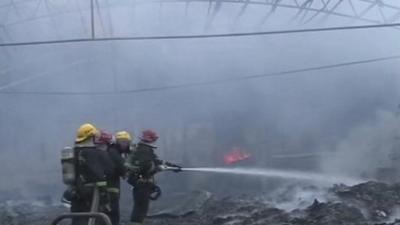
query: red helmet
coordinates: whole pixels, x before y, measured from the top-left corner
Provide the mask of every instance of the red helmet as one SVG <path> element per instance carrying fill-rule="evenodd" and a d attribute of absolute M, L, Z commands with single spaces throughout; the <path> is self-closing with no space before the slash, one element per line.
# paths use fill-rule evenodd
<path fill-rule="evenodd" d="M 152 130 L 148 129 L 149 130 L 145 130 L 142 132 L 142 136 L 139 138 L 144 142 L 148 143 L 152 143 L 156 141 L 157 141 L 158 137 L 159 138 L 156 132 Z"/>
<path fill-rule="evenodd" d="M 98 136 L 95 139 L 95 143 L 98 144 L 111 144 L 113 140 L 113 136 L 112 134 L 105 131 L 100 131 Z"/>

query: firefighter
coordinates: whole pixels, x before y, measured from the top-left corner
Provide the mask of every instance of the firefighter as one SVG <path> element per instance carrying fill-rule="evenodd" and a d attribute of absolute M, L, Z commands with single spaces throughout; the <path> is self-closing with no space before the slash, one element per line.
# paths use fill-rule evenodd
<path fill-rule="evenodd" d="M 108 201 L 108 196 L 106 190 L 105 191 L 107 176 L 112 172 L 113 165 L 106 151 L 99 149 L 98 145 L 103 143 L 102 142 L 100 133 L 94 125 L 88 123 L 82 125 L 78 130 L 74 148 L 75 162 L 75 166 L 76 180 L 74 186 L 76 195 L 71 200 L 71 212 L 90 212 L 92 205 L 92 200 L 95 187 L 97 187 L 99 191 L 99 199 L 100 203 L 98 208 L 93 210 L 102 212 L 106 212 L 109 210 Z M 77 218 L 72 220 L 72 225 L 84 225 L 88 224 L 88 219 L 84 218 Z M 100 224 L 102 223 L 96 219 L 96 224 Z"/>
<path fill-rule="evenodd" d="M 156 199 L 161 193 L 160 188 L 155 183 L 154 176 L 157 172 L 161 171 L 163 166 L 173 167 L 175 172 L 181 171 L 181 167 L 172 163 L 160 160 L 155 153 L 156 148 L 155 143 L 159 137 L 153 130 L 144 130 L 140 138 L 140 141 L 128 157 L 126 165 L 130 172 L 129 171 L 128 183 L 133 186 L 133 193 L 134 205 L 131 216 L 132 225 L 141 225 L 146 217 L 149 207 L 150 199 Z"/>
<path fill-rule="evenodd" d="M 128 155 L 130 151 L 132 140 L 131 135 L 126 131 L 121 131 L 116 133 L 115 138 L 115 143 L 109 146 L 108 151 L 110 157 L 113 162 L 114 166 L 113 171 L 107 181 L 107 191 L 109 192 L 110 200 L 110 206 L 111 210 L 107 215 L 109 216 L 111 221 L 113 225 L 119 225 L 120 215 L 119 205 L 120 195 L 120 178 L 124 178 L 126 174 L 127 170 L 125 166 L 125 161 L 124 156 Z"/>

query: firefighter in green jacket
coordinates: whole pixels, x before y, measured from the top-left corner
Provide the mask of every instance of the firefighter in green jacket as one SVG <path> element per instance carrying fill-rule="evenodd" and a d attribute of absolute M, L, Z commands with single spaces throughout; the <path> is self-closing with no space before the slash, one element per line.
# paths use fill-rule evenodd
<path fill-rule="evenodd" d="M 113 225 L 119 225 L 120 217 L 119 200 L 120 202 L 120 178 L 124 178 L 126 176 L 127 170 L 125 166 L 125 157 L 130 151 L 132 139 L 131 135 L 125 131 L 121 131 L 116 133 L 115 138 L 115 143 L 111 144 L 108 148 L 108 152 L 110 157 L 113 162 L 114 166 L 113 170 L 107 181 L 107 191 L 109 192 L 110 200 L 110 207 L 111 209 L 109 213 L 107 213 Z"/>
<path fill-rule="evenodd" d="M 72 186 L 74 194 L 71 200 L 71 212 L 89 212 L 91 209 L 92 197 L 96 186 L 99 190 L 100 199 L 99 208 L 93 210 L 107 213 L 108 209 L 108 195 L 105 189 L 107 184 L 107 176 L 112 172 L 113 165 L 106 151 L 101 150 L 98 146 L 103 142 L 100 137 L 101 132 L 97 130 L 97 128 L 91 124 L 87 123 L 82 125 L 78 130 L 74 148 L 73 150 L 76 157 L 75 162 L 75 167 L 76 179 Z M 88 218 L 73 218 L 71 225 L 86 225 L 88 222 Z M 96 220 L 96 224 L 100 224 L 100 221 Z"/>
<path fill-rule="evenodd" d="M 140 141 L 128 157 L 126 164 L 129 171 L 128 181 L 133 187 L 133 193 L 134 205 L 131 216 L 132 225 L 141 225 L 146 217 L 149 207 L 150 199 L 156 199 L 161 193 L 160 188 L 155 184 L 154 175 L 158 172 L 162 171 L 163 166 L 173 168 L 175 172 L 181 171 L 181 167 L 172 163 L 161 160 L 158 157 L 154 152 L 157 147 L 153 144 L 158 140 L 158 135 L 153 130 L 144 130 L 140 138 Z"/>

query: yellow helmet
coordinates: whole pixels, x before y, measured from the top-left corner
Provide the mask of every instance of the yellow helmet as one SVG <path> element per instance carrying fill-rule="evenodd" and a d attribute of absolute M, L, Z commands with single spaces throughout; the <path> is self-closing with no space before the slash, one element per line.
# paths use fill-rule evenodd
<path fill-rule="evenodd" d="M 80 143 L 80 142 L 84 141 L 93 136 L 98 132 L 97 128 L 93 125 L 89 123 L 88 123 L 81 125 L 77 132 L 76 143 Z"/>
<path fill-rule="evenodd" d="M 132 141 L 132 138 L 130 134 L 126 131 L 120 131 L 116 133 L 116 140 L 125 140 Z"/>

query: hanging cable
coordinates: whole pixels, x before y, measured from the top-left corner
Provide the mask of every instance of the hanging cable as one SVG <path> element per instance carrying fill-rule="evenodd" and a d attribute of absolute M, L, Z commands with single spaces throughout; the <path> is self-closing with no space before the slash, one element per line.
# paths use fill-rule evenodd
<path fill-rule="evenodd" d="M 0 95 L 43 95 L 74 96 L 91 95 L 89 96 L 98 95 L 112 95 L 131 94 L 147 92 L 154 92 L 175 89 L 179 89 L 193 87 L 205 86 L 221 84 L 225 83 L 236 82 L 245 80 L 260 79 L 269 77 L 295 75 L 293 74 L 315 71 L 347 67 L 357 65 L 400 59 L 400 55 L 394 55 L 392 56 L 384 57 L 353 61 L 327 65 L 297 69 L 270 73 L 236 77 L 225 78 L 221 79 L 208 81 L 198 82 L 192 82 L 188 83 L 145 88 L 140 89 L 126 90 L 110 92 L 54 92 L 32 91 L 1 91 Z"/>
<path fill-rule="evenodd" d="M 187 35 L 158 36 L 136 36 L 118 37 L 96 38 L 88 38 L 74 39 L 58 40 L 40 41 L 26 42 L 4 43 L 0 43 L 0 47 L 19 46 L 44 45 L 49 44 L 77 43 L 78 42 L 94 42 L 117 41 L 133 41 L 156 40 L 179 39 L 194 39 L 217 38 L 239 37 L 250 36 L 264 36 L 268 35 L 289 34 L 300 33 L 317 32 L 321 32 L 343 30 L 353 30 L 366 29 L 381 28 L 396 27 L 400 27 L 400 23 L 391 23 L 389 24 L 366 25 L 354 26 L 340 26 L 336 27 L 316 28 L 303 29 L 285 30 L 255 32 L 230 33 L 216 34 Z"/>

